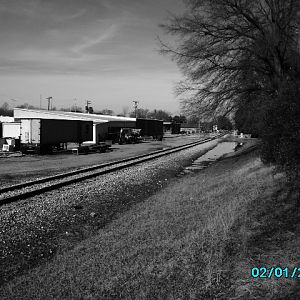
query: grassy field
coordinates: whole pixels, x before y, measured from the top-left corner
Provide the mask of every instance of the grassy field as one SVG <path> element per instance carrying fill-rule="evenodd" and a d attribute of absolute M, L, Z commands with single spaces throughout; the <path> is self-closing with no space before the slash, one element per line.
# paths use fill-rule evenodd
<path fill-rule="evenodd" d="M 0 299 L 191 299 L 296 299 L 300 298 L 299 279 L 251 278 L 251 268 L 264 266 L 268 268 L 274 266 L 289 267 L 300 266 L 300 225 L 299 211 L 296 204 L 298 195 L 287 192 L 285 177 L 279 173 L 275 173 L 273 167 L 263 165 L 255 151 L 242 156 L 228 158 L 198 173 L 174 180 L 164 190 L 136 205 L 101 230 L 93 237 L 84 241 L 75 248 L 59 255 L 47 263 L 12 281 L 0 288 Z"/>

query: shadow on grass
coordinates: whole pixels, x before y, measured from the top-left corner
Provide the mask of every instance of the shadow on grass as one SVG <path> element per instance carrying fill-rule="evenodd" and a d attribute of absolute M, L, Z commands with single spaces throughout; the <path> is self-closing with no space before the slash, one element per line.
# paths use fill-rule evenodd
<path fill-rule="evenodd" d="M 232 227 L 230 236 L 224 248 L 224 255 L 225 261 L 230 262 L 229 270 L 235 270 L 227 274 L 227 282 L 230 282 L 230 288 L 226 290 L 226 295 L 232 299 L 300 299 L 300 290 L 299 281 L 295 279 L 280 277 L 282 278 L 251 278 L 251 268 L 256 267 L 265 267 L 269 270 L 274 267 L 288 268 L 291 273 L 294 267 L 299 267 L 300 257 L 299 249 L 300 243 L 300 227 L 299 192 L 291 193 L 287 187 L 281 187 L 270 197 L 259 198 L 249 204 L 246 215 L 237 220 Z M 235 274 L 234 278 L 231 274 Z"/>

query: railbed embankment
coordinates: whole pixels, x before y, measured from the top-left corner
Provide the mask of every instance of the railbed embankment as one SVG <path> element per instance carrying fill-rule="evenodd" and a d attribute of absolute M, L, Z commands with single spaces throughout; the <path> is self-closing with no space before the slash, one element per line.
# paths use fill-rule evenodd
<path fill-rule="evenodd" d="M 133 206 L 91 237 L 83 241 L 74 248 L 59 254 L 51 261 L 10 282 L 0 290 L 0 295 L 13 299 L 20 297 L 24 299 L 52 297 L 56 298 L 123 299 L 166 299 L 170 298 L 217 299 L 272 299 L 280 297 L 287 299 L 296 299 L 299 294 L 297 287 L 297 280 L 287 278 L 273 279 L 251 278 L 251 268 L 257 266 L 270 267 L 276 265 L 296 266 L 300 259 L 298 250 L 300 245 L 299 225 L 300 221 L 296 204 L 297 195 L 287 194 L 285 174 L 275 172 L 273 167 L 263 165 L 256 150 L 245 154 L 223 160 L 200 172 L 171 180 L 170 184 L 156 194 Z"/>

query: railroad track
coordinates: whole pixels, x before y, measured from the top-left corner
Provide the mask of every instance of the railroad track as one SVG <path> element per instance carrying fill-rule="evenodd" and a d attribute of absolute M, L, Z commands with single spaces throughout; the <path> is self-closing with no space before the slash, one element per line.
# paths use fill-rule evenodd
<path fill-rule="evenodd" d="M 187 149 L 221 137 L 219 134 L 218 136 L 176 147 L 157 151 L 134 157 L 102 164 L 92 166 L 77 170 L 38 179 L 6 187 L 0 189 L 0 206 L 6 204 L 31 197 L 75 183 L 101 175 L 122 169 L 144 162 Z"/>

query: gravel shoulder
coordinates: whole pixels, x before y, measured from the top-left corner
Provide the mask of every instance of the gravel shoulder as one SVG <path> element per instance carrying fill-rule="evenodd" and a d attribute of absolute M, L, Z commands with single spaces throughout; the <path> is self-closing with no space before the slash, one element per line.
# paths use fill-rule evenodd
<path fill-rule="evenodd" d="M 178 136 L 165 138 L 163 141 L 149 141 L 138 144 L 119 145 L 115 143 L 111 148 L 111 150 L 104 153 L 91 153 L 87 155 L 74 155 L 69 153 L 65 153 L 39 156 L 40 155 L 30 155 L 15 157 L 4 157 L 0 158 L 0 185 L 8 185 L 40 177 L 58 174 L 63 172 L 82 168 L 88 166 L 114 161 L 119 159 L 132 157 L 162 149 L 181 145 L 206 138 L 206 136 L 192 135 L 188 136 Z"/>

